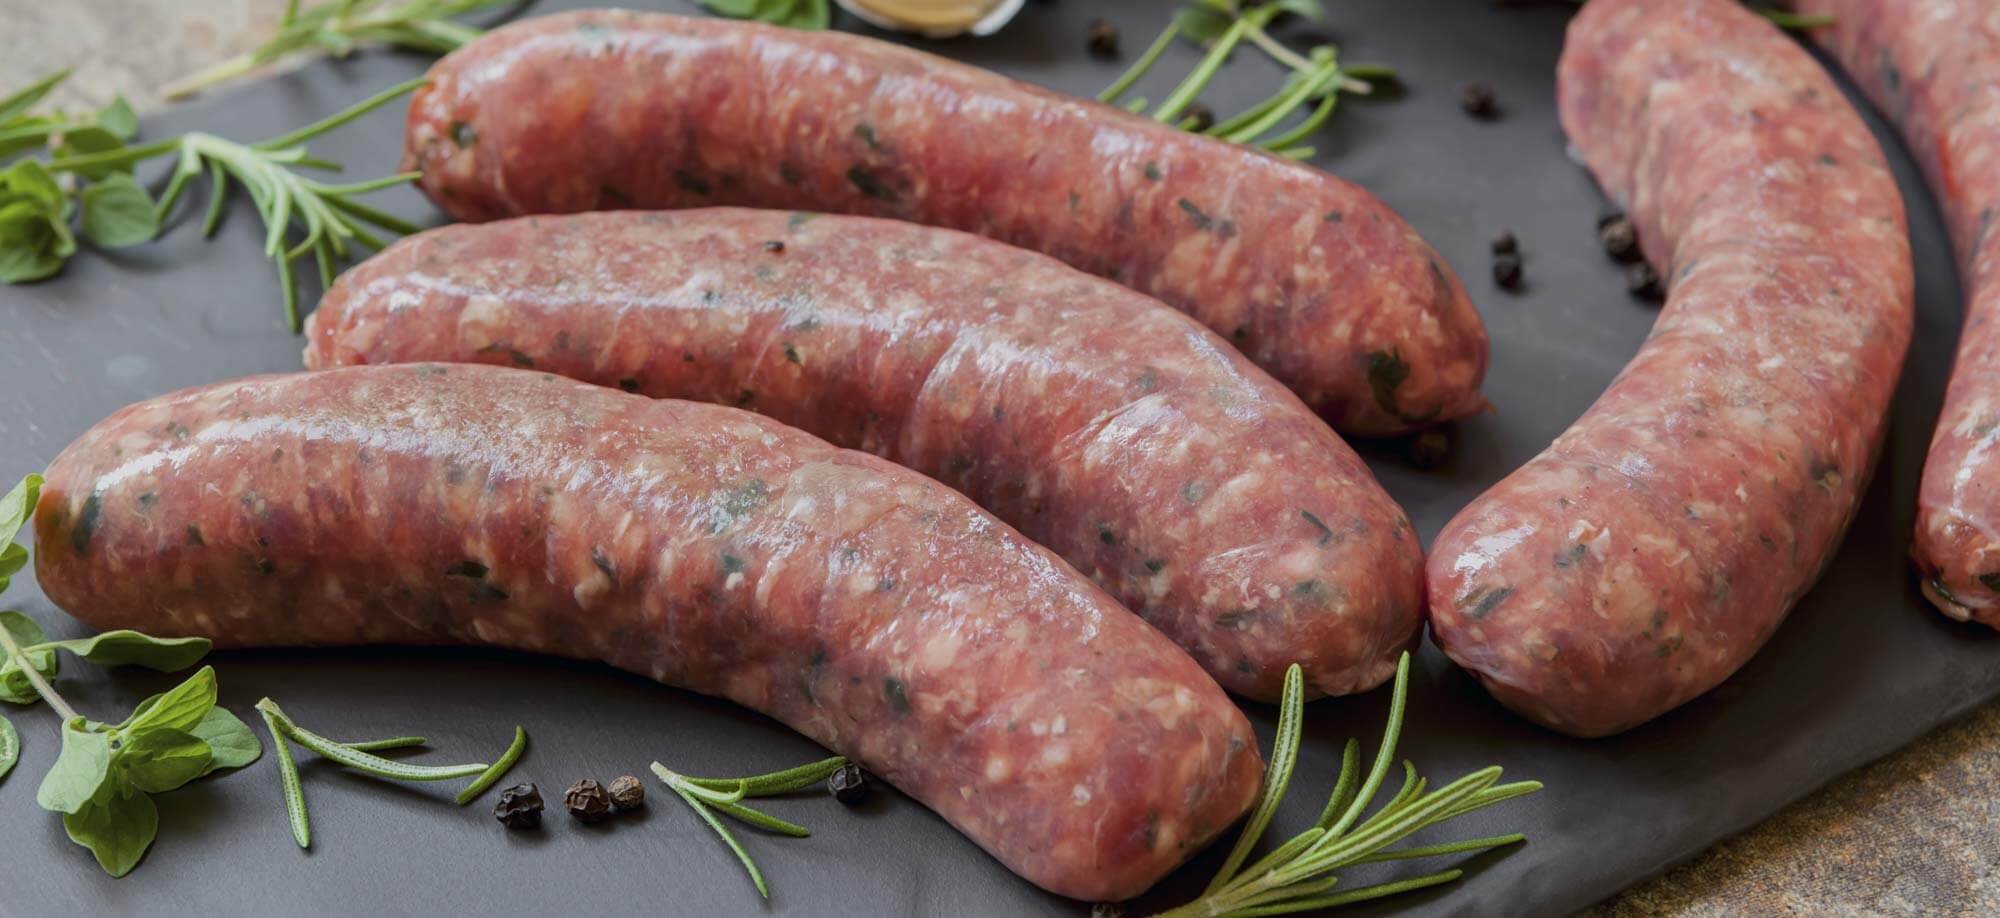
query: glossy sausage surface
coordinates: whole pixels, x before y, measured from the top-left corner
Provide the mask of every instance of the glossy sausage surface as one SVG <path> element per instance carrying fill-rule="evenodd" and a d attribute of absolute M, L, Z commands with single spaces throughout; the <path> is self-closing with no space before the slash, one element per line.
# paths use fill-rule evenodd
<path fill-rule="evenodd" d="M 612 212 L 448 226 L 404 240 L 340 278 L 309 321 L 308 367 L 439 360 L 527 366 L 637 393 L 738 405 L 913 468 L 952 486 L 1065 558 L 1194 654 L 1227 689 L 1275 702 L 1288 664 L 1301 663 L 1314 693 L 1355 693 L 1385 681 L 1422 624 L 1422 555 L 1411 525 L 1357 455 L 1294 396 L 1198 323 L 1142 295 L 1027 251 L 964 233 L 880 219 L 734 209 Z"/>
<path fill-rule="evenodd" d="M 1834 15 L 1834 26 L 1812 31 L 1813 40 L 1833 54 L 1881 112 L 1897 123 L 1941 206 L 1958 255 L 1965 300 L 1963 325 L 1949 386 L 1924 469 L 1912 552 L 1927 596 L 1946 616 L 2000 627 L 2000 417 L 2000 233 L 1993 231 L 2000 218 L 2000 5 L 1964 0 L 1810 0 L 1799 4 L 1801 11 Z"/>
<path fill-rule="evenodd" d="M 405 166 L 423 171 L 419 186 L 448 214 L 465 222 L 536 213 L 738 205 L 890 217 L 970 231 L 1036 250 L 1147 293 L 1197 317 L 1290 387 L 1342 432 L 1383 436 L 1477 412 L 1488 347 L 1483 325 L 1452 272 L 1403 220 L 1367 192 L 1313 168 L 896 45 L 837 32 L 808 32 L 729 20 L 617 11 L 592 11 L 537 17 L 494 30 L 439 61 L 412 100 L 405 142 Z"/>
<path fill-rule="evenodd" d="M 1870 474 L 1913 321 L 1913 277 L 1902 202 L 1880 150 L 1857 114 L 1810 56 L 1767 21 L 1731 0 L 1593 0 L 1572 21 L 1558 72 L 1559 108 L 1565 131 L 1611 199 L 1629 211 L 1648 258 L 1670 282 L 1668 302 L 1647 342 L 1596 403 L 1549 448 L 1470 505 L 1443 529 L 1428 560 L 1431 623 L 1439 645 L 1505 704 L 1548 727 L 1582 736 L 1615 733 L 1659 715 L 1722 682 L 1760 648 L 1832 555 Z"/>
<path fill-rule="evenodd" d="M 51 600 L 93 626 L 212 637 L 221 646 L 479 643 L 596 660 L 758 709 L 862 764 L 932 808 L 1022 877 L 1062 895 L 1119 900 L 1145 889 L 1244 813 L 1260 786 L 1260 759 L 1245 717 L 1189 657 L 1059 560 L 945 487 L 887 462 L 731 408 L 645 398 L 525 370 L 436 364 L 353 368 L 242 380 L 182 391 L 125 408 L 85 433 L 52 463 L 35 518 L 37 578 Z"/>

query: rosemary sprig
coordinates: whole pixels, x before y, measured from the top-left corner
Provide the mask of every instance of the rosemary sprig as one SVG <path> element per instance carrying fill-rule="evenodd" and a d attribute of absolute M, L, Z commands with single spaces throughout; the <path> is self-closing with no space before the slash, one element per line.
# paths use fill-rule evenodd
<path fill-rule="evenodd" d="M 453 17 L 519 0 L 410 0 L 386 6 L 375 0 L 330 0 L 302 10 L 300 0 L 290 0 L 274 34 L 258 48 L 166 85 L 161 91 L 164 98 L 177 99 L 240 76 L 288 55 L 317 49 L 339 59 L 352 53 L 358 45 L 374 43 L 434 54 L 446 54 L 483 33 L 481 29 L 452 21 Z"/>
<path fill-rule="evenodd" d="M 1155 120 L 1192 130 L 1196 123 L 1184 113 L 1242 43 L 1254 44 L 1291 71 L 1284 85 L 1275 93 L 1246 110 L 1203 129 L 1201 133 L 1238 143 L 1259 146 L 1290 158 L 1305 158 L 1315 151 L 1299 143 L 1320 128 L 1334 111 L 1339 93 L 1366 94 L 1372 91 L 1371 81 L 1394 79 L 1394 69 L 1374 64 L 1340 66 L 1335 44 L 1318 45 L 1302 55 L 1273 38 L 1265 28 L 1282 12 L 1318 20 L 1323 16 L 1318 0 L 1283 0 L 1255 5 L 1232 0 L 1195 0 L 1182 8 L 1130 68 L 1098 95 L 1098 100 L 1114 105 L 1153 68 L 1175 38 L 1186 38 L 1208 47 L 1201 61 L 1150 113 Z M 1308 103 L 1315 105 L 1294 127 L 1272 136 L 1278 126 Z M 1121 104 L 1135 113 L 1147 114 L 1147 101 L 1138 98 Z"/>
<path fill-rule="evenodd" d="M 709 825 L 739 859 L 762 897 L 769 899 L 768 884 L 758 867 L 735 837 L 711 810 L 718 810 L 753 826 L 792 837 L 806 837 L 810 832 L 804 827 L 769 815 L 742 804 L 743 799 L 792 793 L 822 781 L 847 763 L 844 757 L 836 756 L 806 765 L 746 778 L 705 778 L 682 775 L 655 761 L 649 766 L 655 775 L 687 803 L 704 822 Z"/>
<path fill-rule="evenodd" d="M 476 779 L 456 798 L 463 805 L 497 782 L 520 757 L 527 740 L 524 730 L 517 725 L 514 738 L 505 754 L 492 765 L 484 763 L 444 766 L 419 766 L 375 756 L 371 751 L 422 745 L 423 737 L 403 736 L 363 743 L 341 743 L 301 727 L 291 720 L 273 700 L 267 697 L 255 704 L 278 750 L 281 784 L 295 841 L 302 848 L 310 847 L 310 825 L 298 770 L 288 744 L 295 743 L 348 768 L 385 779 L 416 782 L 449 780 L 477 775 Z"/>
<path fill-rule="evenodd" d="M 1404 652 L 1398 664 L 1387 727 L 1372 766 L 1364 780 L 1359 774 L 1359 743 L 1351 739 L 1343 750 L 1341 771 L 1328 802 L 1313 826 L 1282 844 L 1247 868 L 1242 868 L 1284 796 L 1296 762 L 1302 716 L 1302 670 L 1296 664 L 1287 671 L 1278 728 L 1262 796 L 1220 871 L 1197 900 L 1164 913 L 1161 918 L 1249 918 L 1329 908 L 1450 882 L 1462 874 L 1457 868 L 1338 892 L 1335 871 L 1360 864 L 1481 851 L 1526 840 L 1519 833 L 1427 846 L 1392 848 L 1395 843 L 1419 831 L 1468 812 L 1539 790 L 1542 785 L 1532 780 L 1499 785 L 1500 767 L 1483 768 L 1433 791 L 1408 760 L 1403 761 L 1404 783 L 1394 797 L 1370 816 L 1362 816 L 1386 778 L 1393 761 L 1406 707 L 1409 655 Z"/>
<path fill-rule="evenodd" d="M 163 222 L 194 177 L 206 172 L 211 186 L 203 233 L 211 236 L 220 222 L 226 175 L 247 188 L 267 228 L 265 251 L 277 264 L 287 324 L 295 332 L 299 331 L 298 296 L 291 262 L 311 252 L 323 285 L 331 285 L 335 262 L 351 255 L 351 242 L 377 251 L 386 244 L 368 226 L 403 235 L 418 231 L 415 225 L 352 199 L 358 195 L 413 180 L 419 173 L 407 172 L 355 183 L 324 183 L 293 171 L 293 167 L 329 170 L 339 166 L 311 157 L 303 143 L 341 126 L 409 92 L 424 81 L 420 77 L 386 89 L 338 113 L 278 137 L 246 145 L 198 131 L 176 138 L 99 153 L 56 157 L 47 164 L 52 171 L 79 171 L 130 164 L 177 152 L 177 164 L 155 210 Z M 303 237 L 289 245 L 286 235 L 294 219 L 303 226 Z"/>

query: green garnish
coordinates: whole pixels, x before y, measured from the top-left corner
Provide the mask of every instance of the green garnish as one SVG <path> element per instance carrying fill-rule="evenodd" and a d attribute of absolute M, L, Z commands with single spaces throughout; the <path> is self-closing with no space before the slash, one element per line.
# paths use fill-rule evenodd
<path fill-rule="evenodd" d="M 703 8 L 725 17 L 750 20 L 807 30 L 822 30 L 830 27 L 831 15 L 828 0 L 696 0 Z"/>
<path fill-rule="evenodd" d="M 206 666 L 176 688 L 143 701 L 126 720 L 112 726 L 79 716 L 33 666 L 23 670 L 39 695 L 62 717 L 62 752 L 36 792 L 38 804 L 61 815 L 70 839 L 92 851 L 101 867 L 112 876 L 123 876 L 134 867 L 157 837 L 158 813 L 151 795 L 170 791 L 219 769 L 240 767 L 258 759 L 263 748 L 241 719 L 217 705 L 214 669 Z M 0 632 L 0 643 L 13 661 L 23 659 L 23 648 L 15 637 L 20 622 L 11 620 Z"/>
<path fill-rule="evenodd" d="M 494 764 L 479 763 L 444 766 L 423 766 L 382 758 L 369 751 L 422 745 L 423 737 L 405 736 L 362 743 L 341 743 L 301 727 L 291 720 L 271 698 L 263 698 L 256 705 L 277 748 L 282 790 L 295 840 L 301 849 L 310 847 L 310 828 L 298 767 L 286 742 L 295 743 L 345 767 L 383 779 L 411 782 L 443 781 L 478 775 L 475 781 L 457 796 L 457 803 L 466 804 L 499 780 L 521 755 L 527 740 L 524 730 L 517 725 L 515 736 L 506 753 Z"/>
<path fill-rule="evenodd" d="M 205 667 L 173 690 L 145 699 L 121 723 L 108 724 L 83 718 L 53 687 L 62 651 L 102 665 L 138 665 L 166 672 L 192 667 L 211 647 L 205 638 L 158 638 L 128 630 L 108 631 L 90 638 L 50 641 L 37 622 L 16 610 L 0 611 L 0 701 L 25 705 L 44 700 L 61 718 L 62 751 L 36 793 L 43 808 L 61 814 L 70 839 L 91 851 L 107 874 L 123 876 L 138 863 L 158 835 L 158 811 L 150 795 L 167 792 L 220 769 L 242 767 L 261 757 L 262 745 L 239 718 L 216 704 L 216 679 L 212 667 Z M 28 561 L 28 551 L 12 539 L 32 517 L 43 479 L 31 473 L 0 500 L 0 592 Z M 0 777 L 10 771 L 18 759 L 19 738 L 12 725 L 0 717 Z"/>
<path fill-rule="evenodd" d="M 109 166 L 80 171 L 60 179 L 41 162 L 23 159 L 0 172 L 0 284 L 38 280 L 54 274 L 77 248 L 77 229 L 96 246 L 107 248 L 130 246 L 151 238 L 158 230 L 149 195 L 129 176 L 130 166 Z M 82 155 L 120 148 L 137 132 L 137 119 L 122 96 L 95 114 L 55 112 L 45 116 L 26 113 L 69 75 L 66 69 L 0 100 L 0 160 L 34 149 L 49 149 L 56 155 Z"/>
<path fill-rule="evenodd" d="M 1497 765 L 1476 771 L 1433 791 L 1406 759 L 1403 786 L 1390 801 L 1365 819 L 1361 816 L 1388 775 L 1405 713 L 1409 665 L 1408 652 L 1399 658 L 1387 727 L 1372 767 L 1364 780 L 1359 777 L 1359 743 L 1351 739 L 1344 749 L 1341 769 L 1329 801 L 1314 825 L 1243 868 L 1287 790 L 1296 761 L 1303 713 L 1303 675 L 1296 663 L 1287 670 L 1279 725 L 1267 771 L 1264 791 L 1227 859 L 1200 899 L 1164 913 L 1161 918 L 1199 916 L 1246 918 L 1330 908 L 1449 882 L 1463 874 L 1456 868 L 1334 893 L 1338 869 L 1368 863 L 1481 851 L 1526 840 L 1520 833 L 1428 846 L 1390 848 L 1393 844 L 1425 828 L 1478 809 L 1539 790 L 1542 785 L 1534 780 L 1497 785 L 1501 770 Z"/>
<path fill-rule="evenodd" d="M 700 819 L 713 829 L 741 862 L 762 897 L 769 899 L 768 884 L 757 866 L 734 836 L 711 810 L 718 810 L 753 826 L 792 837 L 806 837 L 810 833 L 805 827 L 771 816 L 742 804 L 742 799 L 793 793 L 824 780 L 848 762 L 844 757 L 836 756 L 824 760 L 776 772 L 744 778 L 705 778 L 682 775 L 655 761 L 650 766 L 651 770 L 692 808 Z"/>
<path fill-rule="evenodd" d="M 300 0 L 290 0 L 273 36 L 256 49 L 162 87 L 162 97 L 173 100 L 240 76 L 286 56 L 307 51 L 320 51 L 342 59 L 363 44 L 380 44 L 434 54 L 448 53 L 482 34 L 482 29 L 451 21 L 451 17 L 499 6 L 512 0 L 409 0 L 385 6 L 376 0 L 331 0 L 301 11 Z"/>
<path fill-rule="evenodd" d="M 521 758 L 527 743 L 527 736 L 523 728 L 517 725 L 514 737 L 508 748 L 499 759 L 454 798 L 459 805 L 465 805 L 478 797 L 499 780 Z M 350 744 L 347 748 L 359 750 L 361 747 Z M 420 739 L 412 737 L 399 739 Z M 383 748 L 378 741 L 377 748 Z"/>
<path fill-rule="evenodd" d="M 1126 72 L 1098 95 L 1099 100 L 1113 105 L 1147 73 L 1176 38 L 1185 38 L 1209 48 L 1204 57 L 1150 114 L 1157 121 L 1193 130 L 1198 123 L 1184 114 L 1228 58 L 1245 40 L 1255 45 L 1291 71 L 1280 90 L 1242 112 L 1201 129 L 1205 135 L 1264 148 L 1293 159 L 1312 155 L 1312 148 L 1299 145 L 1332 115 L 1340 93 L 1367 94 L 1373 90 L 1369 81 L 1393 79 L 1394 71 L 1386 66 L 1367 64 L 1340 66 L 1337 45 L 1321 44 L 1301 55 L 1271 37 L 1266 28 L 1279 13 L 1291 13 L 1318 22 L 1325 18 L 1320 0 L 1280 0 L 1262 4 L 1225 0 L 1191 0 Z M 1310 112 L 1289 129 L 1274 134 L 1279 125 L 1308 102 L 1316 103 Z M 1123 104 L 1128 110 L 1147 115 L 1145 99 L 1135 99 Z"/>
<path fill-rule="evenodd" d="M 386 244 L 368 226 L 404 235 L 417 231 L 415 225 L 353 200 L 354 196 L 410 181 L 419 173 L 401 173 L 363 182 L 328 184 L 301 175 L 292 168 L 338 170 L 338 165 L 311 157 L 303 143 L 391 102 L 422 83 L 422 79 L 401 83 L 339 113 L 278 137 L 246 145 L 201 132 L 130 147 L 111 128 L 125 129 L 125 116 L 108 110 L 97 118 L 111 127 L 96 128 L 89 145 L 78 145 L 76 133 L 44 133 L 43 144 L 55 143 L 49 159 L 17 161 L 0 175 L 0 283 L 33 280 L 53 275 L 77 246 L 69 225 L 73 205 L 63 182 L 91 181 L 73 196 L 81 204 L 83 233 L 101 246 L 131 245 L 154 237 L 193 177 L 207 173 L 210 193 L 203 235 L 212 235 L 220 222 L 227 178 L 233 178 L 249 192 L 267 228 L 265 252 L 277 262 L 287 322 L 295 333 L 300 327 L 291 261 L 312 253 L 323 285 L 331 285 L 335 262 L 351 255 L 350 241 L 377 250 Z M 175 153 L 178 161 L 157 206 L 128 174 L 140 162 Z M 61 78 L 62 73 L 0 103 L 0 114 L 31 105 Z M 294 245 L 285 238 L 294 220 L 303 226 L 303 237 Z"/>

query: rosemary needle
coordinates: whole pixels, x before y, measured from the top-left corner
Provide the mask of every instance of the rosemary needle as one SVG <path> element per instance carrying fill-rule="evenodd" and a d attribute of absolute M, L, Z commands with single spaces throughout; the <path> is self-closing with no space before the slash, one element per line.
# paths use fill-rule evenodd
<path fill-rule="evenodd" d="M 1302 671 L 1296 664 L 1287 671 L 1278 727 L 1262 795 L 1225 863 L 1198 900 L 1163 913 L 1168 918 L 1199 916 L 1254 918 L 1329 908 L 1451 882 L 1463 873 L 1454 869 L 1336 892 L 1337 870 L 1362 864 L 1482 851 L 1526 840 L 1519 833 L 1401 849 L 1390 846 L 1414 833 L 1468 812 L 1541 789 L 1534 780 L 1499 785 L 1500 767 L 1483 768 L 1432 791 L 1410 762 L 1403 762 L 1404 781 L 1398 793 L 1371 815 L 1362 816 L 1390 773 L 1406 709 L 1410 655 L 1399 658 L 1388 722 L 1374 762 L 1365 779 L 1359 779 L 1359 744 L 1350 740 L 1343 751 L 1341 770 L 1330 799 L 1314 824 L 1244 869 L 1242 865 L 1257 844 L 1286 791 L 1296 761 L 1302 717 Z"/>
<path fill-rule="evenodd" d="M 649 766 L 655 775 L 681 798 L 718 835 L 742 863 L 762 897 L 769 899 L 768 884 L 759 869 L 737 839 L 713 813 L 717 810 L 756 827 L 792 837 L 806 837 L 810 833 L 805 827 L 771 816 L 740 803 L 747 797 L 761 797 L 796 792 L 824 780 L 848 762 L 844 757 L 836 756 L 805 765 L 766 774 L 742 778 L 707 778 L 682 775 L 655 761 Z"/>
<path fill-rule="evenodd" d="M 519 760 L 525 749 L 527 742 L 527 736 L 523 728 L 517 725 L 514 737 L 509 747 L 498 760 L 457 795 L 456 802 L 463 806 L 475 799 L 499 780 Z"/>

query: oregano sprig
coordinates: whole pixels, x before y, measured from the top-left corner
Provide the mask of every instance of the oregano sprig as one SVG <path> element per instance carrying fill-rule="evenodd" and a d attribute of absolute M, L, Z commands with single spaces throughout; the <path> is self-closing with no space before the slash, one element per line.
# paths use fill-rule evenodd
<path fill-rule="evenodd" d="M 106 632 L 87 638 L 50 641 L 37 622 L 16 610 L 0 611 L 0 701 L 22 705 L 43 701 L 60 717 L 61 752 L 36 793 L 42 807 L 61 814 L 69 838 L 91 851 L 106 873 L 121 877 L 133 869 L 158 836 L 158 813 L 152 797 L 216 771 L 250 764 L 262 755 L 262 745 L 238 717 L 218 705 L 214 670 L 207 666 L 172 690 L 144 699 L 123 722 L 108 724 L 87 719 L 64 699 L 50 681 L 59 673 L 59 650 L 102 665 L 139 665 L 164 671 L 186 669 L 207 653 L 211 642 L 202 638 L 159 638 L 128 630 Z M 0 499 L 0 592 L 28 562 L 29 552 L 13 539 L 32 518 L 43 478 L 31 473 Z M 0 717 L 0 778 L 18 761 L 19 736 L 12 724 Z"/>
<path fill-rule="evenodd" d="M 1338 870 L 1362 864 L 1482 851 L 1526 840 L 1520 833 L 1434 845 L 1398 848 L 1391 846 L 1414 833 L 1472 811 L 1539 790 L 1542 785 L 1532 780 L 1499 785 L 1500 767 L 1483 768 L 1433 791 L 1408 760 L 1403 761 L 1404 782 L 1393 798 L 1370 815 L 1362 816 L 1390 773 L 1406 709 L 1409 653 L 1399 658 L 1388 722 L 1372 766 L 1364 779 L 1359 774 L 1359 743 L 1350 739 L 1343 751 L 1341 770 L 1330 799 L 1313 825 L 1244 868 L 1287 790 L 1296 761 L 1303 711 L 1303 676 L 1296 663 L 1286 671 L 1279 726 L 1267 770 L 1264 791 L 1222 868 L 1197 900 L 1164 913 L 1161 918 L 1251 918 L 1325 909 L 1428 887 L 1457 879 L 1463 871 L 1452 869 L 1336 892 Z"/>
<path fill-rule="evenodd" d="M 478 776 L 456 799 L 461 805 L 469 802 L 494 784 L 518 761 L 528 741 L 524 730 L 517 725 L 513 741 L 501 758 L 492 764 L 481 763 L 441 766 L 424 766 L 383 758 L 372 752 L 424 744 L 421 736 L 402 736 L 369 742 L 341 743 L 299 726 L 268 696 L 255 704 L 277 748 L 281 787 L 295 841 L 301 849 L 310 847 L 310 825 L 297 764 L 287 743 L 295 743 L 345 767 L 382 779 L 412 782 L 431 782 Z"/>
<path fill-rule="evenodd" d="M 753 860 L 735 837 L 712 811 L 718 810 L 750 825 L 787 836 L 806 837 L 810 833 L 805 827 L 771 816 L 741 803 L 744 798 L 772 796 L 795 792 L 825 780 L 848 762 L 844 757 L 837 756 L 776 772 L 743 778 L 705 778 L 682 775 L 655 761 L 649 766 L 655 775 L 679 796 L 723 840 L 743 865 L 761 896 L 769 899 L 769 886 Z"/>

